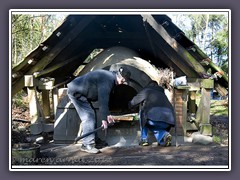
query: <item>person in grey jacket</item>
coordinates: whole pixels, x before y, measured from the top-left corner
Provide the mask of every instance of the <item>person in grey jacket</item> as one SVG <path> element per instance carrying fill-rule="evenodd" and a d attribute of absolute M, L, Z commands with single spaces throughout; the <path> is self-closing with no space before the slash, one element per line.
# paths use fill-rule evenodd
<path fill-rule="evenodd" d="M 145 146 L 149 145 L 148 140 L 148 130 L 152 131 L 159 145 L 164 146 L 170 146 L 171 144 L 172 137 L 169 132 L 171 128 L 175 126 L 175 114 L 174 109 L 164 92 L 164 89 L 155 81 L 151 81 L 148 85 L 141 90 L 129 103 L 129 108 L 133 108 L 140 105 L 140 112 L 139 110 L 140 121 L 141 139 L 139 145 Z"/>
<path fill-rule="evenodd" d="M 96 126 L 96 116 L 95 111 L 91 103 L 97 102 L 98 104 L 100 118 L 102 121 L 103 130 L 108 128 L 108 123 L 114 122 L 114 120 L 110 114 L 108 105 L 109 101 L 109 97 L 112 90 L 115 86 L 126 83 L 129 79 L 131 74 L 129 70 L 125 68 L 121 67 L 117 72 L 113 72 L 106 70 L 102 69 L 93 71 L 87 73 L 82 76 L 77 77 L 69 83 L 67 84 L 68 90 L 68 95 L 76 110 L 81 120 L 83 133 L 84 134 L 88 133 L 94 130 Z M 96 153 L 101 152 L 96 148 L 95 137 L 94 133 L 82 139 L 83 143 L 80 150 L 90 153 Z"/>

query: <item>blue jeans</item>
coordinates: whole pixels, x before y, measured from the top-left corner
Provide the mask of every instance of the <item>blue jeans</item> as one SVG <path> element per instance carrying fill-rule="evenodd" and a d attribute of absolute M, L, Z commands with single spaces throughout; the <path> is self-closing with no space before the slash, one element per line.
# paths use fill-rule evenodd
<path fill-rule="evenodd" d="M 163 141 L 165 133 L 169 132 L 171 126 L 168 124 L 164 122 L 159 121 L 147 120 L 147 121 L 144 127 L 143 128 L 141 124 L 140 126 L 141 132 L 141 138 L 143 139 L 147 139 L 148 137 L 148 130 L 149 130 L 154 133 L 154 135 L 157 141 L 160 145 L 163 145 L 164 143 L 164 141 Z"/>
<path fill-rule="evenodd" d="M 68 91 L 68 96 L 73 104 L 81 120 L 82 126 L 83 134 L 85 134 L 94 130 L 96 126 L 96 119 L 95 112 L 91 105 L 88 101 L 86 97 L 82 96 L 79 96 L 77 97 L 73 95 Z M 94 144 L 95 142 L 95 133 L 91 134 L 82 139 L 84 145 L 90 144 Z"/>

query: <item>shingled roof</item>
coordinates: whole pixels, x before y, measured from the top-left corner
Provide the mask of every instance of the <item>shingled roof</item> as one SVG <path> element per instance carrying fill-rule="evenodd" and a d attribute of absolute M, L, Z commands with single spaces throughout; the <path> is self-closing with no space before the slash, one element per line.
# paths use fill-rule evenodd
<path fill-rule="evenodd" d="M 94 49 L 106 49 L 115 46 L 121 46 L 129 48 L 135 51 L 144 59 L 150 61 L 154 66 L 163 68 L 170 67 L 175 71 L 177 76 L 181 76 L 185 75 L 189 78 L 206 78 L 207 72 L 210 68 L 213 75 L 217 71 L 220 75 L 215 82 L 215 87 L 222 95 L 226 95 L 228 87 L 228 78 L 220 68 L 216 66 L 206 54 L 195 44 L 185 36 L 184 32 L 179 29 L 171 20 L 167 15 L 160 15 L 140 14 L 138 15 L 69 15 L 62 24 L 52 34 L 47 40 L 43 42 L 33 51 L 18 65 L 12 69 L 12 95 L 24 88 L 24 75 L 28 75 L 35 74 L 38 78 L 45 77 L 50 77 L 55 78 L 55 84 L 62 83 L 73 77 L 73 73 L 80 65 L 84 64 L 85 60 Z"/>

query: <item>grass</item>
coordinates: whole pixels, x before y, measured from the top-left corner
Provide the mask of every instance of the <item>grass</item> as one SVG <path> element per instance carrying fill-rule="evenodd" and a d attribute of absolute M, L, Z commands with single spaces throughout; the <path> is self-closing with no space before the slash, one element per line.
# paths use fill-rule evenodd
<path fill-rule="evenodd" d="M 213 116 L 218 119 L 228 117 L 229 115 L 228 101 L 226 100 L 211 100 L 210 109 L 210 115 Z M 213 128 L 212 130 L 213 138 L 213 142 L 217 144 L 227 144 L 228 142 L 228 130 L 226 129 L 222 129 L 221 127 L 217 127 L 220 125 L 216 125 L 211 128 Z M 201 96 L 197 96 L 196 103 L 198 105 L 199 105 L 200 99 Z"/>
<path fill-rule="evenodd" d="M 221 144 L 222 140 L 222 138 L 218 136 L 214 135 L 213 136 L 213 142 L 219 144 Z"/>
<path fill-rule="evenodd" d="M 228 116 L 229 112 L 228 114 L 228 101 L 226 100 L 211 100 L 210 109 L 210 115 L 219 116 Z M 199 106 L 201 95 L 199 94 L 197 94 L 196 103 L 197 106 Z"/>
<path fill-rule="evenodd" d="M 28 108 L 29 105 L 27 101 L 27 94 L 22 90 L 18 92 L 12 99 L 12 107 L 13 107 L 26 108 L 24 109 Z"/>
<path fill-rule="evenodd" d="M 211 100 L 211 102 L 210 115 L 215 116 L 218 118 L 222 118 L 224 115 L 224 117 L 228 117 L 229 113 L 228 114 L 229 110 L 228 105 L 226 100 Z M 215 125 L 217 126 L 213 126 L 213 142 L 217 143 L 218 144 L 226 144 L 225 142 L 228 138 L 228 130 L 224 129 L 222 129 L 218 127 L 216 127 L 220 125 Z"/>
<path fill-rule="evenodd" d="M 211 100 L 210 114 L 216 116 L 228 116 L 228 105 L 226 105 L 226 100 Z"/>

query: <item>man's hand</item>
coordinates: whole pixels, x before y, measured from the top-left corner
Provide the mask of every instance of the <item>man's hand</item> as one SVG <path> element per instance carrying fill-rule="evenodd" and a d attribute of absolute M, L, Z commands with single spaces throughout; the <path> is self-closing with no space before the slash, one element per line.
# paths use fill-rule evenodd
<path fill-rule="evenodd" d="M 102 126 L 104 129 L 104 130 L 108 128 L 108 124 L 106 120 L 102 120 Z"/>
<path fill-rule="evenodd" d="M 114 119 L 110 114 L 108 117 L 107 115 L 107 120 L 102 120 L 102 125 L 104 128 L 104 130 L 108 128 L 108 124 L 112 124 L 116 122 L 115 121 Z"/>

